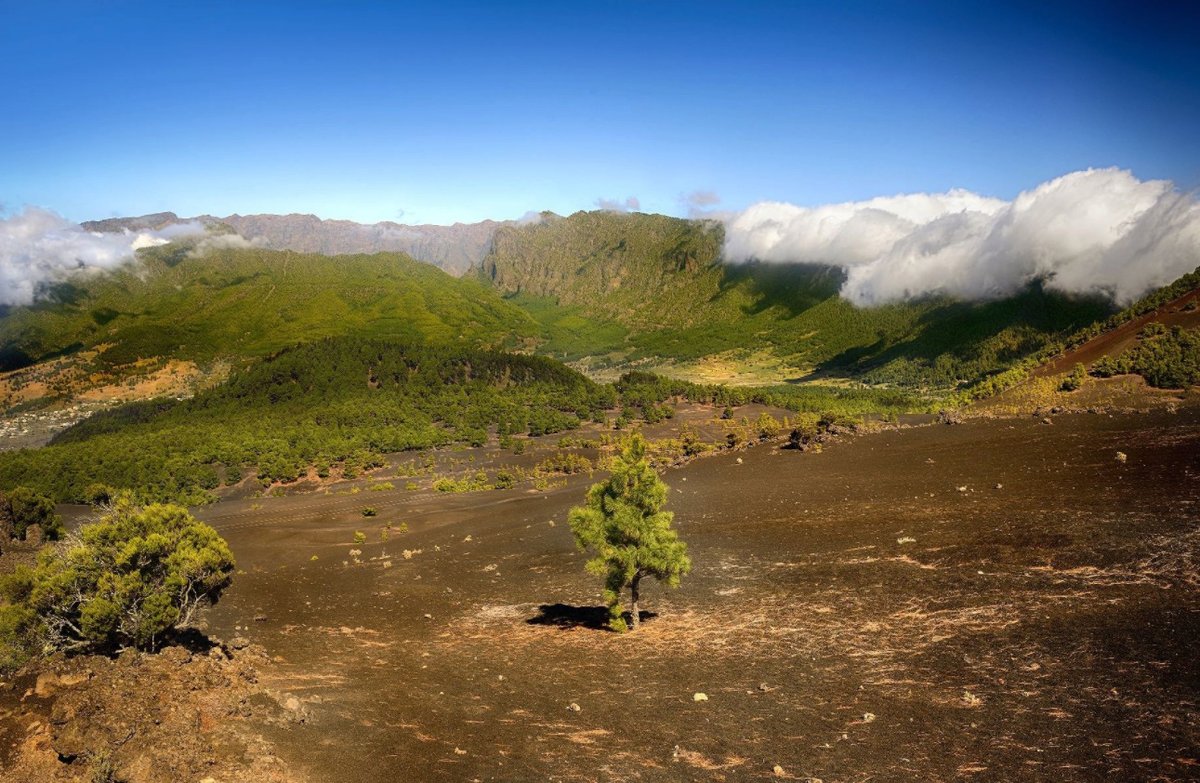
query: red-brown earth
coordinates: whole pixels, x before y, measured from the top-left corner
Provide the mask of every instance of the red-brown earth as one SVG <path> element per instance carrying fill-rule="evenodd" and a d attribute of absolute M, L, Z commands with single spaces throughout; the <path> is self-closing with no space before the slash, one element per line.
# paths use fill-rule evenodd
<path fill-rule="evenodd" d="M 248 637 L 273 657 L 256 666 L 260 685 L 281 700 L 296 696 L 305 720 L 269 722 L 255 728 L 296 780 L 333 781 L 646 781 L 786 779 L 840 781 L 1194 780 L 1200 777 L 1200 570 L 1200 410 L 1188 404 L 1177 413 L 1059 415 L 1050 426 L 1028 417 L 888 430 L 841 439 L 817 454 L 764 446 L 698 460 L 664 474 L 680 533 L 696 565 L 679 590 L 645 589 L 643 608 L 655 613 L 635 634 L 605 631 L 597 579 L 585 573 L 564 518 L 593 479 L 581 474 L 544 493 L 524 488 L 463 493 L 395 490 L 226 500 L 196 512 L 229 539 L 242 572 L 207 620 L 214 638 Z M 519 459 L 490 449 L 452 453 L 470 469 L 544 457 L 549 445 Z M 4 745 L 20 741 L 25 710 L 6 721 Z M 694 409 L 684 417 L 711 422 L 712 410 Z M 18 690 L 0 697 L 10 710 Z"/>

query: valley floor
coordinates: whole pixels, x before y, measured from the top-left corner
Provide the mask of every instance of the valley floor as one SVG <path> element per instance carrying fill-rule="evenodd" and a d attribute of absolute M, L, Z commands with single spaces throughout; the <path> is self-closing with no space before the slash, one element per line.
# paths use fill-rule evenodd
<path fill-rule="evenodd" d="M 999 419 L 882 431 L 838 441 L 817 454 L 764 447 L 702 459 L 666 473 L 677 525 L 696 566 L 677 592 L 650 587 L 643 608 L 657 613 L 634 635 L 603 631 L 598 582 L 585 573 L 564 518 L 591 481 L 585 474 L 545 493 L 519 490 L 440 494 L 425 490 L 228 500 L 198 512 L 230 541 L 243 572 L 210 618 L 210 633 L 225 640 L 244 635 L 267 650 L 257 676 L 270 692 L 298 699 L 304 720 L 267 724 L 264 736 L 299 779 L 315 781 L 666 781 L 695 780 L 950 781 L 1195 780 L 1200 772 L 1200 408 L 1185 405 L 1179 412 Z M 380 542 L 380 526 L 404 522 L 409 529 Z"/>

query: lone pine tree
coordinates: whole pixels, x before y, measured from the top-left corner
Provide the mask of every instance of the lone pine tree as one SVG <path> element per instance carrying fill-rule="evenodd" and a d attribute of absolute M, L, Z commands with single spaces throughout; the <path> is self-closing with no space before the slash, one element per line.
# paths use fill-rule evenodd
<path fill-rule="evenodd" d="M 639 622 L 639 589 L 642 578 L 651 577 L 677 588 L 681 577 L 692 569 L 686 546 L 671 528 L 673 513 L 662 510 L 669 490 L 646 459 L 647 443 L 640 434 L 634 434 L 623 443 L 608 479 L 591 487 L 585 504 L 570 510 L 569 521 L 578 546 L 595 554 L 586 565 L 588 571 L 604 578 L 611 626 L 618 630 L 636 629 Z M 630 621 L 626 625 L 620 596 L 627 588 L 630 592 Z"/>

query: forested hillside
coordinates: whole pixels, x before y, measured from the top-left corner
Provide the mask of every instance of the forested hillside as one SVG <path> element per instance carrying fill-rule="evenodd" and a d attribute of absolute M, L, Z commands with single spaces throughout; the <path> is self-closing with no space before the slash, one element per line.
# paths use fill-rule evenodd
<path fill-rule="evenodd" d="M 100 413 L 60 435 L 49 447 L 0 454 L 0 486 L 30 485 L 61 500 L 81 500 L 92 482 L 137 489 L 152 499 L 202 501 L 208 490 L 241 480 L 243 468 L 255 467 L 264 481 L 293 481 L 311 465 L 326 473 L 333 465 L 357 471 L 385 453 L 457 442 L 482 444 L 489 432 L 542 434 L 572 428 L 616 402 L 613 388 L 599 386 L 561 364 L 545 358 L 462 348 L 358 338 L 335 338 L 308 343 L 285 350 L 234 375 L 227 382 L 186 401 L 146 401 Z"/>
<path fill-rule="evenodd" d="M 550 358 L 459 347 L 342 336 L 291 347 L 234 373 L 227 381 L 188 400 L 147 400 L 101 412 L 61 433 L 45 448 L 0 453 L 0 487 L 30 486 L 61 501 L 81 501 L 98 492 L 94 484 L 135 489 L 149 500 L 171 500 L 196 503 L 212 499 L 211 490 L 241 481 L 250 468 L 264 484 L 296 481 L 312 467 L 322 478 L 337 470 L 344 478 L 382 462 L 382 454 L 450 444 L 482 445 L 497 437 L 502 445 L 512 435 L 537 436 L 576 428 L 586 421 L 606 422 L 607 412 L 620 408 L 622 421 L 662 418 L 659 404 L 673 396 L 722 405 L 767 402 L 801 411 L 855 413 L 909 410 L 920 403 L 903 393 L 854 389 L 811 389 L 739 390 L 697 385 L 644 373 L 630 374 L 616 384 L 600 384 Z"/>

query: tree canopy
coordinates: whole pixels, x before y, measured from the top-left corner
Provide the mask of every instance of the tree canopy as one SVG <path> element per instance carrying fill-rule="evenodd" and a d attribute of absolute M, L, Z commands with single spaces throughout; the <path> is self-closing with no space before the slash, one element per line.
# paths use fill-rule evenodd
<path fill-rule="evenodd" d="M 573 508 L 569 514 L 569 521 L 578 546 L 595 554 L 587 563 L 588 571 L 604 578 L 605 597 L 609 605 L 610 623 L 617 630 L 636 628 L 640 620 L 639 589 L 642 578 L 652 577 L 674 588 L 691 568 L 686 545 L 672 528 L 673 513 L 662 510 L 667 498 L 668 489 L 647 460 L 647 441 L 637 432 L 625 441 L 613 464 L 611 477 L 590 487 L 585 505 Z M 630 617 L 627 626 L 620 596 L 627 587 L 631 592 Z"/>

